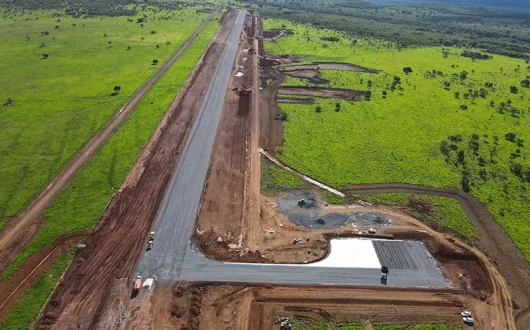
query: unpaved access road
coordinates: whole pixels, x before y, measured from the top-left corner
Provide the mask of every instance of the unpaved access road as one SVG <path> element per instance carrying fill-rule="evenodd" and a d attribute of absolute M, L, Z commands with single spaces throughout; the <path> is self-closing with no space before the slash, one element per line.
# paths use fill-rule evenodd
<path fill-rule="evenodd" d="M 154 85 L 175 62 L 189 46 L 203 29 L 213 18 L 218 13 L 219 9 L 218 7 L 164 64 L 160 68 L 132 97 L 124 107 L 110 120 L 108 124 L 87 143 L 84 148 L 77 153 L 68 166 L 61 171 L 59 175 L 52 180 L 46 188 L 23 213 L 21 216 L 13 219 L 0 234 L 0 272 L 4 269 L 32 239 L 34 235 L 23 235 L 30 228 L 31 228 L 38 219 L 39 215 L 44 212 L 58 194 L 63 191 L 80 168 L 85 165 L 94 154 L 109 138 L 125 120 L 140 101 Z M 33 230 L 33 234 L 36 234 L 37 230 Z"/>

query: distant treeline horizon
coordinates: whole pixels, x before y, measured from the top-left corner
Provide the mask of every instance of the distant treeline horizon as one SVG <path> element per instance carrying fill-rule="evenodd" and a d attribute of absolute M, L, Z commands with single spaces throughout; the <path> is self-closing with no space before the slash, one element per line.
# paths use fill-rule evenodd
<path fill-rule="evenodd" d="M 370 3 L 382 5 L 396 5 L 430 3 L 441 3 L 467 7 L 482 7 L 502 14 L 511 15 L 530 15 L 530 0 L 364 0 Z"/>

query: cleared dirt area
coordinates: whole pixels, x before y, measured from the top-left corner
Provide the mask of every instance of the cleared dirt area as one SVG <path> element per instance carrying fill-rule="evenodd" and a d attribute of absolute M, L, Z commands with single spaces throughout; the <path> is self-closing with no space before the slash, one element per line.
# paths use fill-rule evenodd
<path fill-rule="evenodd" d="M 282 103 L 301 104 L 313 104 L 315 103 L 314 99 L 310 98 L 290 98 L 278 97 L 277 102 L 278 103 Z"/>
<path fill-rule="evenodd" d="M 287 73 L 294 72 L 302 70 L 314 70 L 325 69 L 332 70 L 351 71 L 358 72 L 375 73 L 379 73 L 380 70 L 370 68 L 366 68 L 361 66 L 348 63 L 332 62 L 314 62 L 313 64 L 297 65 L 291 65 L 282 67 L 281 70 L 282 72 Z"/>
<path fill-rule="evenodd" d="M 244 30 L 233 71 L 243 76 L 232 76 L 224 103 L 220 121 L 210 161 L 210 165 L 196 228 L 201 231 L 212 230 L 237 239 L 244 231 L 248 230 L 245 220 L 248 213 L 249 204 L 248 197 L 245 191 L 249 181 L 250 161 L 250 147 L 251 113 L 252 62 L 253 56 L 250 50 L 252 44 L 255 26 L 255 22 L 252 15 L 246 15 Z M 204 237 L 199 241 L 205 242 Z"/>
<path fill-rule="evenodd" d="M 361 101 L 363 96 L 364 96 L 366 92 L 347 89 L 331 88 L 304 87 L 291 86 L 281 86 L 277 91 L 278 94 L 296 95 L 317 97 L 330 98 L 336 98 L 343 99 L 351 101 Z"/>
<path fill-rule="evenodd" d="M 283 286 L 271 286 L 207 285 L 196 286 L 188 284 L 180 286 L 157 288 L 157 297 L 152 300 L 157 307 L 156 329 L 173 329 L 185 326 L 191 329 L 279 329 L 275 321 L 280 317 L 285 317 L 310 320 L 325 320 L 331 324 L 335 322 L 368 320 L 409 325 L 411 324 L 444 322 L 455 326 L 463 326 L 459 312 L 466 308 L 489 310 L 488 303 L 469 297 L 457 290 L 441 290 L 419 289 L 328 287 L 324 290 L 320 287 L 304 286 L 291 287 Z M 491 329 L 491 315 L 486 314 L 477 321 L 476 329 Z"/>
<path fill-rule="evenodd" d="M 186 140 L 191 124 L 203 98 L 203 92 L 208 86 L 225 40 L 228 35 L 236 15 L 228 14 L 223 19 L 222 28 L 211 44 L 179 95 L 174 101 L 152 137 L 146 146 L 121 190 L 108 206 L 93 233 L 86 240 L 86 247 L 77 254 L 62 283 L 53 295 L 41 321 L 41 325 L 53 323 L 52 328 L 61 329 L 83 329 L 96 328 L 98 324 L 105 324 L 121 317 L 120 313 L 130 301 L 130 283 L 128 279 L 145 243 L 146 237 L 166 187 Z M 51 321 L 45 315 L 56 315 Z"/>
<path fill-rule="evenodd" d="M 39 220 L 39 215 L 43 213 L 58 194 L 66 187 L 77 172 L 94 154 L 108 139 L 125 120 L 140 101 L 162 76 L 180 56 L 194 40 L 200 32 L 213 18 L 218 10 L 215 10 L 184 43 L 139 90 L 135 93 L 124 107 L 83 147 L 61 173 L 51 181 L 41 194 L 35 198 L 31 205 L 18 217 L 10 219 L 10 223 L 6 227 L 0 234 L 0 271 L 3 271 L 7 265 L 13 261 L 16 256 L 31 240 L 37 231 L 39 226 L 35 226 L 35 222 Z"/>

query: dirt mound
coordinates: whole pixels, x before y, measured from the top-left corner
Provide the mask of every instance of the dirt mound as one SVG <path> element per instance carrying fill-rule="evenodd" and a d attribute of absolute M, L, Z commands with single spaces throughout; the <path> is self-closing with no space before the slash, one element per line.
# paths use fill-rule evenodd
<path fill-rule="evenodd" d="M 313 84 L 327 84 L 331 81 L 321 78 L 320 71 L 318 70 L 301 69 L 299 70 L 291 70 L 285 71 L 280 68 L 280 71 L 286 75 L 288 75 L 294 78 L 303 79 Z"/>
<path fill-rule="evenodd" d="M 266 263 L 270 261 L 263 257 L 259 251 L 251 251 L 241 246 L 241 242 L 232 237 L 222 237 L 213 230 L 209 230 L 199 234 L 195 234 L 192 240 L 199 249 L 208 256 L 208 258 L 221 261 L 257 263 Z"/>
<path fill-rule="evenodd" d="M 263 38 L 272 39 L 278 39 L 278 38 L 283 36 L 292 35 L 293 33 L 293 31 L 289 29 L 272 29 L 270 30 L 264 31 L 262 32 L 262 36 Z"/>
<path fill-rule="evenodd" d="M 293 86 L 281 86 L 278 90 L 278 94 L 297 95 L 317 97 L 330 98 L 336 98 L 348 100 L 353 101 L 361 101 L 363 96 L 366 94 L 364 91 L 360 91 L 348 89 L 334 88 L 303 87 Z"/>
<path fill-rule="evenodd" d="M 277 103 L 281 103 L 300 104 L 314 104 L 315 102 L 316 101 L 312 98 L 292 98 L 282 97 L 278 97 L 277 99 Z"/>
<path fill-rule="evenodd" d="M 348 63 L 332 62 L 314 62 L 312 64 L 285 66 L 280 69 L 285 73 L 298 71 L 303 70 L 314 70 L 323 69 L 332 70 L 351 71 L 358 72 L 375 73 L 379 73 L 380 70 L 370 68 L 366 68 L 358 65 Z"/>
<path fill-rule="evenodd" d="M 275 65 L 283 65 L 293 63 L 302 62 L 303 60 L 302 58 L 288 55 L 262 55 L 260 58 L 260 67 L 269 67 Z M 260 45 L 263 44 L 261 40 Z"/>

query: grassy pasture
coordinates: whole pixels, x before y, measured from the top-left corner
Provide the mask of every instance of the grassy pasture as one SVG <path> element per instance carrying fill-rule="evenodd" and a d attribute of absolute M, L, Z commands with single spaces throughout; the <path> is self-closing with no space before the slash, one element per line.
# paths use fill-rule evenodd
<path fill-rule="evenodd" d="M 25 261 L 27 257 L 50 243 L 58 236 L 73 232 L 92 228 L 98 220 L 104 209 L 131 169 L 142 148 L 149 138 L 161 118 L 193 69 L 219 25 L 217 19 L 208 24 L 199 36 L 182 55 L 143 99 L 125 122 L 109 140 L 76 175 L 70 184 L 56 199 L 45 213 L 46 223 L 26 249 L 19 254 L 15 260 L 0 277 L 4 278 Z"/>
<path fill-rule="evenodd" d="M 158 67 L 152 64 L 153 58 L 163 62 L 183 43 L 209 14 L 196 13 L 194 9 L 155 12 L 148 7 L 137 17 L 112 17 L 77 19 L 69 17 L 56 17 L 52 11 L 37 11 L 21 13 L 12 20 L 0 10 L 0 55 L 3 59 L 0 63 L 0 181 L 0 220 L 17 215 L 67 163 L 71 158 L 111 117 Z M 121 90 L 116 96 L 112 96 L 114 86 L 120 86 Z M 135 21 L 144 15 L 146 22 L 140 24 Z M 13 104 L 3 106 L 9 98 Z"/>
<path fill-rule="evenodd" d="M 494 55 L 490 60 L 474 60 L 460 55 L 463 49 L 445 48 L 445 57 L 441 47 L 401 49 L 389 42 L 375 39 L 349 37 L 342 33 L 278 20 L 265 20 L 265 29 L 286 27 L 293 30 L 293 35 L 265 45 L 267 52 L 302 56 L 307 61 L 326 61 L 347 62 L 381 70 L 379 74 L 360 73 L 322 70 L 322 77 L 331 81 L 329 86 L 350 88 L 371 91 L 370 101 L 352 102 L 317 98 L 314 105 L 280 104 L 288 118 L 284 125 L 285 144 L 277 150 L 277 157 L 288 165 L 317 179 L 339 188 L 349 184 L 399 182 L 446 187 L 456 187 L 468 191 L 484 203 L 526 256 L 530 260 L 530 205 L 527 192 L 530 187 L 530 163 L 528 159 L 530 135 L 530 90 L 521 86 L 521 82 L 530 74 L 528 64 L 523 60 Z M 308 85 L 305 81 L 288 78 L 287 84 Z M 337 42 L 323 41 L 321 37 L 339 37 Z M 402 70 L 411 66 L 412 72 L 407 74 Z M 512 93 L 511 86 L 517 87 L 517 93 Z M 315 111 L 318 105 L 322 112 Z"/>

